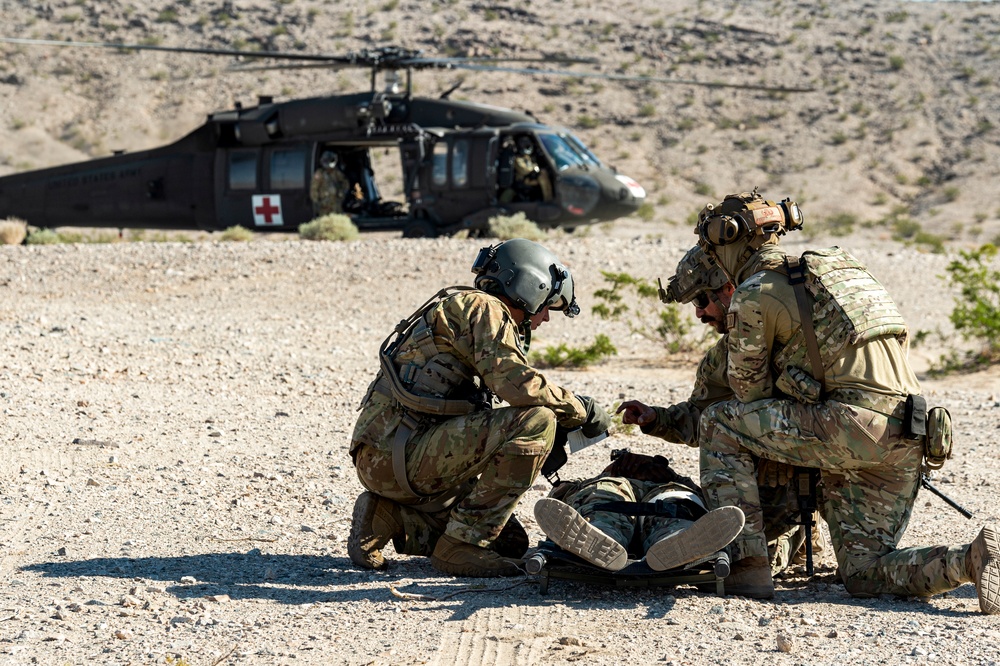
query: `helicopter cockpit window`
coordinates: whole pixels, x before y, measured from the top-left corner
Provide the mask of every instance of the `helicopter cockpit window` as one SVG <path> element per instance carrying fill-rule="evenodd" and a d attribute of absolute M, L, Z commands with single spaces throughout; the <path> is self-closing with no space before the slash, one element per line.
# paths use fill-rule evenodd
<path fill-rule="evenodd" d="M 451 168 L 452 184 L 457 187 L 463 187 L 468 184 L 469 176 L 468 168 L 469 142 L 466 140 L 456 140 L 453 145 L 452 150 L 452 157 Z"/>
<path fill-rule="evenodd" d="M 270 167 L 270 184 L 272 189 L 304 189 L 306 185 L 305 177 L 307 157 L 307 151 L 303 148 L 296 149 L 276 150 L 271 154 Z"/>
<path fill-rule="evenodd" d="M 445 186 L 447 183 L 448 172 L 447 171 L 447 155 L 448 147 L 446 143 L 442 141 L 435 144 L 432 157 L 433 161 L 432 178 L 433 184 L 437 186 Z"/>
<path fill-rule="evenodd" d="M 229 153 L 229 188 L 232 190 L 249 190 L 256 189 L 257 185 L 257 151 L 242 151 Z"/>
<path fill-rule="evenodd" d="M 568 134 L 562 135 L 579 154 L 587 161 L 591 163 L 595 166 L 602 166 L 601 162 L 593 152 L 577 137 L 573 134 L 567 133 Z"/>
<path fill-rule="evenodd" d="M 539 133 L 539 137 L 546 151 L 555 163 L 557 168 L 561 171 L 571 167 L 587 166 L 590 159 L 585 159 L 566 139 L 561 136 L 555 134 Z"/>

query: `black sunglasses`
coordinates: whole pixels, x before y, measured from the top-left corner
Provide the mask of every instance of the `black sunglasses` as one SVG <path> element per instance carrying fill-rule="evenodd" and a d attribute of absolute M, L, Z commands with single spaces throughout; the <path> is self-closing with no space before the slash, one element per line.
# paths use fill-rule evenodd
<path fill-rule="evenodd" d="M 708 307 L 710 300 L 707 292 L 702 292 L 695 296 L 693 300 L 697 308 L 704 309 Z"/>

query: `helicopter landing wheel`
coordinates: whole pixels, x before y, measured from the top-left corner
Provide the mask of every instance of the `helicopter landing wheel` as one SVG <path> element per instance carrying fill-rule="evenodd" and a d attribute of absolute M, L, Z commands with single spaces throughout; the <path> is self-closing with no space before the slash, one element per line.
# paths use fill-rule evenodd
<path fill-rule="evenodd" d="M 403 238 L 432 238 L 438 235 L 437 230 L 428 220 L 413 220 L 403 228 L 402 235 Z"/>

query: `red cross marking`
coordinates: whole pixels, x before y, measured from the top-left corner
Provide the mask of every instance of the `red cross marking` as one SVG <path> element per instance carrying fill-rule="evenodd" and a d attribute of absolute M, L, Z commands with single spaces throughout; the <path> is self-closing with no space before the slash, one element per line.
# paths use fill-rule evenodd
<path fill-rule="evenodd" d="M 262 200 L 262 205 L 255 208 L 253 212 L 264 217 L 266 223 L 269 224 L 273 223 L 272 215 L 280 213 L 280 208 L 272 205 L 269 197 L 264 197 Z"/>

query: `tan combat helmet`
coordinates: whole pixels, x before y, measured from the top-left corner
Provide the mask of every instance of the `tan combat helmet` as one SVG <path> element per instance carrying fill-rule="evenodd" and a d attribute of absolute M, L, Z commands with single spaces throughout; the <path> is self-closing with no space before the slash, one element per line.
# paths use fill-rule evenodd
<path fill-rule="evenodd" d="M 730 245 L 747 239 L 752 246 L 758 247 L 773 234 L 779 236 L 802 227 L 803 215 L 797 204 L 789 198 L 777 203 L 760 197 L 756 188 L 751 192 L 727 195 L 719 205 L 708 204 L 699 212 L 696 230 L 702 247 L 710 251 L 712 247 Z"/>

